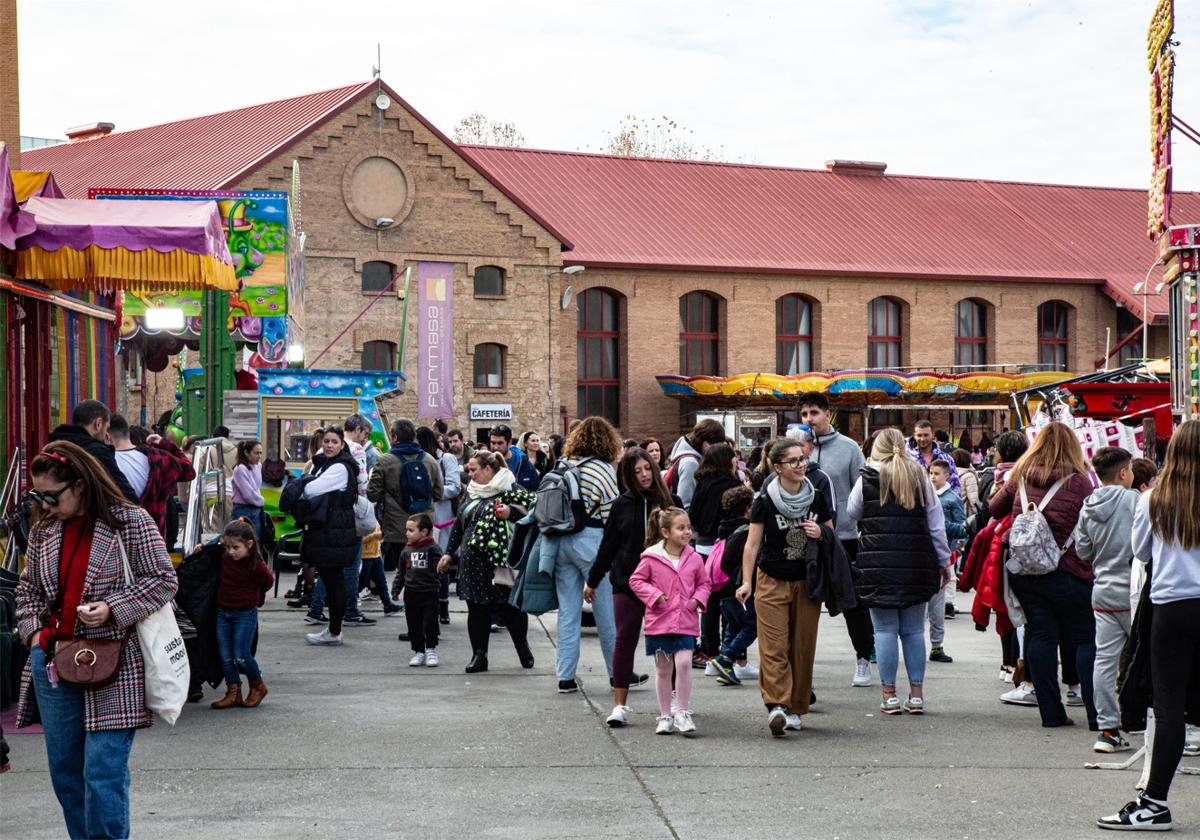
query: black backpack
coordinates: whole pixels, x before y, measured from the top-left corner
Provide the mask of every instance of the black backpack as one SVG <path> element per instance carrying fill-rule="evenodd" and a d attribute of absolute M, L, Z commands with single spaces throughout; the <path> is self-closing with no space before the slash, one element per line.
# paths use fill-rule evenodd
<path fill-rule="evenodd" d="M 314 513 L 312 502 L 304 497 L 304 487 L 316 477 L 310 474 L 289 480 L 280 494 L 279 503 L 280 512 L 292 516 L 297 526 L 304 527 L 312 522 Z"/>
<path fill-rule="evenodd" d="M 411 458 L 398 456 L 400 461 L 400 500 L 402 508 L 409 514 L 413 514 L 431 511 L 433 506 L 433 485 L 428 469 L 424 463 L 424 453 Z"/>

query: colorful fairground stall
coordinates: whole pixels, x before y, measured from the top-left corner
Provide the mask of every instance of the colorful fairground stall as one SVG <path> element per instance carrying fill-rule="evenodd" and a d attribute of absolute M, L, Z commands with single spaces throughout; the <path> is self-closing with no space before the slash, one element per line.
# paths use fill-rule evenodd
<path fill-rule="evenodd" d="M 923 370 L 862 369 L 786 376 L 766 373 L 749 373 L 728 377 L 661 375 L 656 378 L 665 395 L 686 402 L 698 411 L 698 417 L 715 417 L 724 421 L 732 437 L 742 446 L 756 446 L 766 438 L 784 432 L 788 423 L 798 420 L 798 397 L 809 391 L 827 395 L 839 429 L 859 439 L 870 433 L 872 411 L 934 411 L 938 410 L 1009 411 L 1011 395 L 1024 389 L 1055 383 L 1072 375 L 1060 372 L 1006 372 L 991 370 L 963 373 Z"/>
<path fill-rule="evenodd" d="M 236 289 L 237 282 L 214 202 L 171 208 L 140 201 L 121 206 L 58 198 L 50 175 L 25 172 L 14 180 L 7 168 L 7 154 L 0 148 L 0 325 L 5 333 L 0 355 L 5 406 L 1 416 L 0 446 L 6 464 L 16 452 L 42 445 L 53 426 L 68 420 L 72 405 L 88 397 L 115 404 L 117 328 L 120 318 L 119 293 L 125 289 L 139 293 L 189 289 Z M 19 193 L 14 183 L 32 195 Z"/>
<path fill-rule="evenodd" d="M 292 217 L 287 191 L 119 190 L 92 189 L 88 196 L 104 203 L 127 201 L 173 203 L 215 202 L 238 284 L 228 295 L 207 295 L 201 291 L 129 292 L 124 295 L 119 332 L 131 386 L 145 386 L 146 373 L 164 372 L 172 357 L 185 350 L 200 351 L 201 374 L 181 379 L 182 427 L 190 434 L 205 433 L 224 418 L 223 393 L 235 388 L 235 360 L 245 354 L 244 370 L 250 373 L 303 361 L 303 246 Z M 253 375 L 239 378 L 238 387 L 254 388 Z M 215 313 L 210 335 L 205 320 L 205 306 Z M 210 394 L 204 384 L 210 373 L 219 384 Z"/>

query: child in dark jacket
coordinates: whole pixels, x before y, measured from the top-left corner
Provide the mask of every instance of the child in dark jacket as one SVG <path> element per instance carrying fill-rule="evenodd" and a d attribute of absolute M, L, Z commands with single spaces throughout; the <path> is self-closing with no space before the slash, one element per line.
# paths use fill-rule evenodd
<path fill-rule="evenodd" d="M 414 653 L 409 662 L 410 667 L 436 667 L 439 663 L 437 649 L 439 634 L 439 577 L 436 567 L 442 552 L 432 535 L 433 523 L 429 514 L 422 513 L 409 516 L 406 522 L 406 545 L 402 552 L 393 585 L 393 593 L 397 596 L 402 586 L 410 644 Z"/>
<path fill-rule="evenodd" d="M 740 685 L 743 678 L 757 679 L 757 668 L 747 662 L 747 649 L 757 640 L 757 624 L 752 595 L 743 606 L 734 596 L 742 581 L 742 557 L 749 528 L 748 515 L 755 494 L 749 487 L 739 486 L 725 491 L 721 499 L 723 517 L 718 532 L 718 539 L 725 541 L 719 566 L 729 579 L 714 595 L 719 596 L 719 608 L 724 624 L 721 653 L 710 661 L 718 672 L 716 680 L 720 685 Z"/>
<path fill-rule="evenodd" d="M 258 625 L 258 608 L 262 602 L 265 591 L 273 585 L 273 575 L 261 555 L 253 525 L 246 519 L 240 518 L 230 522 L 225 528 L 221 542 L 223 549 L 217 593 L 217 617 L 216 626 L 217 642 L 227 687 L 225 697 L 211 704 L 213 709 L 226 709 L 234 707 L 257 707 L 268 692 L 258 664 L 251 652 Z M 246 673 L 250 688 L 244 701 L 239 673 Z"/>

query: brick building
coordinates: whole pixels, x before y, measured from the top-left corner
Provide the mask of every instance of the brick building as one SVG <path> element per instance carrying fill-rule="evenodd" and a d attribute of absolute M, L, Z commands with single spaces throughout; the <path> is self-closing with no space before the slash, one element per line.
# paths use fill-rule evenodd
<path fill-rule="evenodd" d="M 474 436 L 488 425 L 468 418 L 471 404 L 511 404 L 516 427 L 561 430 L 572 416 L 606 413 L 630 436 L 672 436 L 691 421 L 686 409 L 662 395 L 655 374 L 782 373 L 872 367 L 1026 366 L 1087 372 L 1103 361 L 1107 344 L 1114 361 L 1141 355 L 1142 299 L 1132 291 L 1156 258 L 1144 237 L 1145 196 L 1138 191 L 885 175 L 882 165 L 834 162 L 824 170 L 802 170 L 456 145 L 385 85 L 369 82 L 307 96 L 25 152 L 25 168 L 50 169 L 67 196 L 84 197 L 88 188 L 287 189 L 295 160 L 300 166 L 300 223 L 306 235 L 306 351 L 309 359 L 333 341 L 320 367 L 389 367 L 395 363 L 403 303 L 387 293 L 340 338 L 333 340 L 395 274 L 423 259 L 454 263 L 456 422 Z M 1150 354 L 1166 353 L 1166 300 L 1149 297 Z M 151 411 L 167 409 L 174 387 L 148 388 Z M 414 388 L 391 410 L 416 415 Z M 416 337 L 418 312 L 410 305 L 408 335 Z M 404 369 L 416 377 L 411 348 Z M 1189 209 L 1195 198 L 1176 196 Z"/>

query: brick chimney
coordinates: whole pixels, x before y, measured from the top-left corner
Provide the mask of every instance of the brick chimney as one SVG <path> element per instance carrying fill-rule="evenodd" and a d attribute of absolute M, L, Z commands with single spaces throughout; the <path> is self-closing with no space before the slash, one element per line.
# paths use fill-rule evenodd
<path fill-rule="evenodd" d="M 97 122 L 69 128 L 64 132 L 70 143 L 74 143 L 101 138 L 111 133 L 115 127 L 114 123 L 106 122 Z"/>
<path fill-rule="evenodd" d="M 20 168 L 20 123 L 19 100 L 17 10 L 17 0 L 0 0 L 0 56 L 4 56 L 0 63 L 0 138 L 8 147 L 10 165 L 14 170 Z"/>
<path fill-rule="evenodd" d="M 876 177 L 882 177 L 887 167 L 887 163 L 879 162 L 835 159 L 826 161 L 826 169 L 834 174 Z"/>

